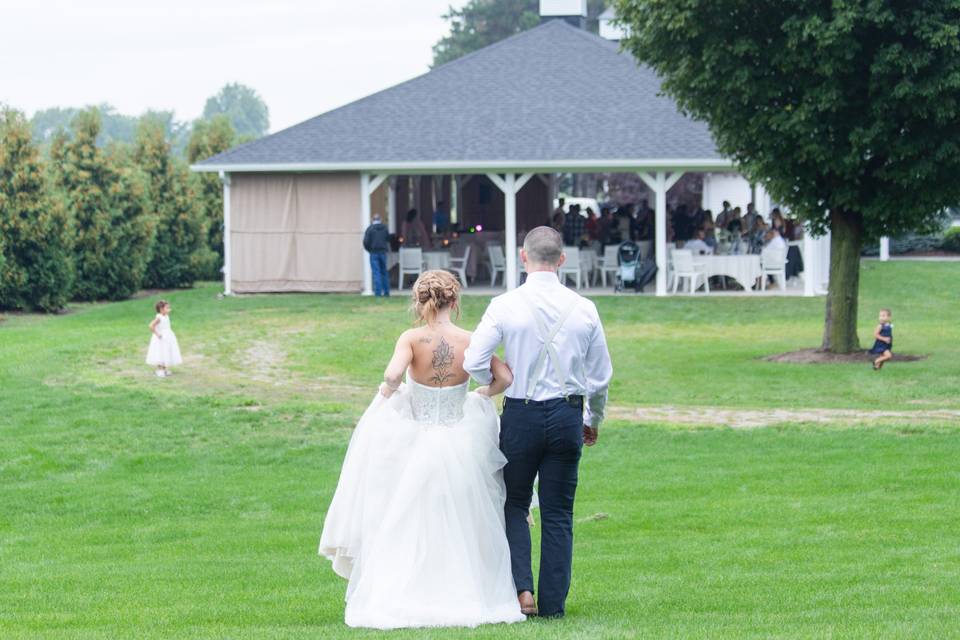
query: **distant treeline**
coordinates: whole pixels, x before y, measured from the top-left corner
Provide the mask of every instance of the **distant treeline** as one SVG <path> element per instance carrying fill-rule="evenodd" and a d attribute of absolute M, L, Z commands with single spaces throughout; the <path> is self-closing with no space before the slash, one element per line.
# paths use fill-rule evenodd
<path fill-rule="evenodd" d="M 254 89 L 238 83 L 226 84 L 217 94 L 207 99 L 200 121 L 209 121 L 219 115 L 226 115 L 236 133 L 239 142 L 259 138 L 266 134 L 269 128 L 269 112 L 265 103 Z M 140 119 L 147 118 L 160 122 L 174 154 L 181 156 L 185 155 L 194 123 L 177 120 L 172 111 L 150 110 L 138 116 L 119 113 L 113 106 L 105 103 L 97 106 L 101 120 L 101 127 L 97 139 L 98 146 L 105 146 L 113 142 L 134 144 Z M 59 130 L 69 130 L 73 121 L 84 108 L 72 107 L 52 107 L 36 111 L 30 121 L 34 141 L 45 150 Z"/>

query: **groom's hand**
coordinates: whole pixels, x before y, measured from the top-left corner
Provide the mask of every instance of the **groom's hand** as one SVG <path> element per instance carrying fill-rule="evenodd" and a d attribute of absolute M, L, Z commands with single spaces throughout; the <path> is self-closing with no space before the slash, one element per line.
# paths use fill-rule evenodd
<path fill-rule="evenodd" d="M 584 445 L 588 446 L 592 446 L 597 443 L 598 435 L 598 430 L 596 427 L 592 427 L 588 425 L 583 425 L 583 437 Z"/>

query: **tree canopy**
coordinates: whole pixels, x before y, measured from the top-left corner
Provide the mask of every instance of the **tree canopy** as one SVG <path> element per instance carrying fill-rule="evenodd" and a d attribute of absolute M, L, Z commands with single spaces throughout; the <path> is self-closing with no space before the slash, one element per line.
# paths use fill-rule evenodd
<path fill-rule="evenodd" d="M 207 99 L 202 118 L 208 120 L 222 113 L 227 116 L 238 135 L 243 138 L 260 138 L 269 131 L 269 111 L 267 105 L 255 90 L 245 85 L 237 83 L 231 83 L 224 86 L 218 93 Z"/>
<path fill-rule="evenodd" d="M 624 46 L 663 77 L 663 89 L 689 114 L 708 123 L 721 152 L 734 160 L 746 175 L 763 184 L 775 198 L 809 221 L 816 231 L 832 230 L 831 278 L 824 346 L 837 352 L 858 349 L 856 333 L 859 252 L 863 241 L 927 228 L 938 221 L 940 210 L 960 200 L 960 29 L 960 4 L 954 0 L 930 0 L 908 3 L 891 0 L 794 0 L 787 2 L 743 2 L 739 0 L 617 0 L 618 13 L 631 32 Z"/>
<path fill-rule="evenodd" d="M 433 45 L 433 66 L 438 66 L 485 47 L 498 41 L 536 26 L 540 24 L 539 7 L 539 0 L 469 0 L 460 10 L 450 7 L 443 17 L 450 25 L 450 33 Z M 610 0 L 588 0 L 588 27 L 595 32 L 597 27 L 596 17 L 610 4 Z"/>

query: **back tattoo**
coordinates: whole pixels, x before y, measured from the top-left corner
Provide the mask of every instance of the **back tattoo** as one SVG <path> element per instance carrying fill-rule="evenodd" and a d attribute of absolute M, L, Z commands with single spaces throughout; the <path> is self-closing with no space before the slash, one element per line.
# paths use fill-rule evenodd
<path fill-rule="evenodd" d="M 453 377 L 451 369 L 454 359 L 454 349 L 442 336 L 438 345 L 433 351 L 432 366 L 435 373 L 430 380 L 439 386 L 449 379 Z"/>

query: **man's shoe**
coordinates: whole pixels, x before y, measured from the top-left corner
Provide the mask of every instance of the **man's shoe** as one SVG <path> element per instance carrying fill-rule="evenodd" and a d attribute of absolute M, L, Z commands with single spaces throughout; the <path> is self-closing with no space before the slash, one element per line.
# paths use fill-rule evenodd
<path fill-rule="evenodd" d="M 528 591 L 525 591 L 518 594 L 518 598 L 520 605 L 521 613 L 527 616 L 538 616 L 538 610 L 532 593 Z"/>

